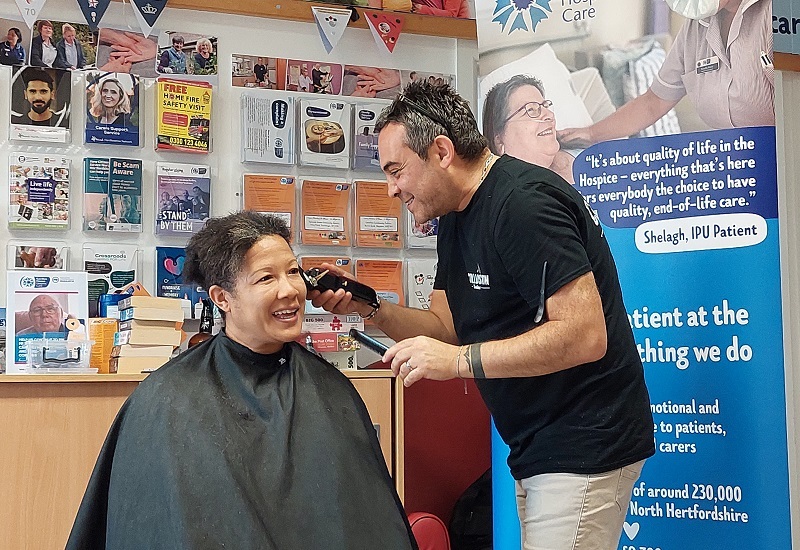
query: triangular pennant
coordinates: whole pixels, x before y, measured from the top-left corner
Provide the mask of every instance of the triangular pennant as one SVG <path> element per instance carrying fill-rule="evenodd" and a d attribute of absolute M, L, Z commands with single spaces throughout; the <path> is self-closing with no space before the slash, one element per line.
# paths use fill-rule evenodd
<path fill-rule="evenodd" d="M 46 1 L 47 0 L 16 0 L 16 3 L 21 14 L 27 26 L 32 29 L 35 21 L 39 18 L 39 15 Z"/>
<path fill-rule="evenodd" d="M 166 6 L 168 0 L 131 0 L 131 3 L 134 7 L 134 13 L 144 36 L 148 38 L 157 20 Z"/>
<path fill-rule="evenodd" d="M 364 14 L 374 38 L 382 51 L 385 48 L 391 54 L 399 38 L 404 22 L 404 16 L 394 12 L 386 12 L 370 10 L 364 10 Z"/>
<path fill-rule="evenodd" d="M 339 8 L 312 6 L 312 9 L 322 41 L 327 53 L 331 52 L 343 35 L 350 19 L 351 10 L 346 8 Z"/>
<path fill-rule="evenodd" d="M 99 24 L 109 5 L 111 0 L 77 0 L 79 6 L 91 30 L 97 30 Z"/>

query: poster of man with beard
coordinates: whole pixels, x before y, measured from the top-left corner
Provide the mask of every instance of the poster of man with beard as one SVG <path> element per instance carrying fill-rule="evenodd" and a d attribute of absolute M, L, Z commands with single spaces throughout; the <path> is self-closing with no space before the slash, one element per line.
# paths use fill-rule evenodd
<path fill-rule="evenodd" d="M 67 70 L 27 67 L 17 67 L 13 73 L 11 95 L 11 139 L 56 142 L 66 143 L 69 137 L 70 117 L 70 74 Z"/>

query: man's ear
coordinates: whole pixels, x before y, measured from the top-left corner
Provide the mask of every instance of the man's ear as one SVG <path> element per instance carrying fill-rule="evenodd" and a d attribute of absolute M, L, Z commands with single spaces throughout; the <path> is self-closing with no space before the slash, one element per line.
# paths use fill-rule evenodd
<path fill-rule="evenodd" d="M 434 140 L 431 151 L 442 168 L 446 169 L 453 163 L 456 154 L 453 143 L 447 136 L 439 135 Z"/>
<path fill-rule="evenodd" d="M 230 296 L 228 292 L 218 285 L 212 285 L 208 290 L 209 297 L 220 310 L 226 313 L 230 312 L 231 308 L 230 303 Z"/>
<path fill-rule="evenodd" d="M 494 150 L 498 152 L 499 155 L 503 155 L 505 152 L 504 145 L 500 136 L 496 136 L 494 139 Z"/>

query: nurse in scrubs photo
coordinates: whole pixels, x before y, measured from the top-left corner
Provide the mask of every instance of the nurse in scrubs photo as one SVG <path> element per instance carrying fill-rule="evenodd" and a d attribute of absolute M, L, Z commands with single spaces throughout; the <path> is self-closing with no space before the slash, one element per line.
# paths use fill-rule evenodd
<path fill-rule="evenodd" d="M 654 81 L 647 91 L 624 105 L 612 115 L 586 128 L 567 128 L 558 132 L 558 140 L 567 147 L 583 147 L 603 141 L 631 136 L 656 122 L 678 103 L 681 98 L 687 95 L 702 121 L 713 129 L 774 125 L 774 87 L 772 17 L 772 4 L 770 0 L 665 0 L 672 10 L 687 18 Z"/>

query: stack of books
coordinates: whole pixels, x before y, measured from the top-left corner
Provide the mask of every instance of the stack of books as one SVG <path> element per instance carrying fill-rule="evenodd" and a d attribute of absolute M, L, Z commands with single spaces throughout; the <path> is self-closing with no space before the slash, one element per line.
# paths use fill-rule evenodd
<path fill-rule="evenodd" d="M 181 328 L 184 318 L 180 299 L 134 295 L 119 301 L 120 317 L 119 331 L 115 334 L 111 364 L 112 372 L 127 374 L 154 371 L 169 360 L 174 348 L 180 345 L 183 335 Z"/>

